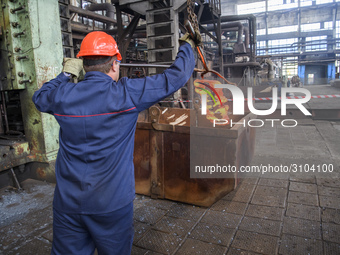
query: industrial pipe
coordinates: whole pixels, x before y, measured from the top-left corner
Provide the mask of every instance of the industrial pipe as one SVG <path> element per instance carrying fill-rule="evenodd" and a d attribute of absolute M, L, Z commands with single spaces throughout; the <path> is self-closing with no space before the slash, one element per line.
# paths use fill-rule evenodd
<path fill-rule="evenodd" d="M 75 22 L 71 22 L 71 28 L 73 33 L 78 33 L 85 34 L 89 33 L 93 31 L 97 31 L 97 30 L 94 30 L 93 27 L 87 26 L 81 23 Z M 133 34 L 133 38 L 146 38 L 146 30 L 145 25 L 141 25 L 140 27 L 137 27 L 135 33 Z M 116 29 L 102 29 L 98 30 L 98 31 L 102 31 L 107 33 L 111 35 L 116 35 L 118 30 L 118 29 L 114 28 Z M 73 39 L 75 35 L 76 34 L 72 34 Z M 83 38 L 84 37 L 80 38 L 83 39 Z"/>
<path fill-rule="evenodd" d="M 249 28 L 245 26 L 243 26 L 245 38 L 245 45 L 246 49 L 249 48 L 250 37 L 249 32 Z"/>
<path fill-rule="evenodd" d="M 109 23 L 113 23 L 116 24 L 117 22 L 117 20 L 111 18 L 105 17 L 107 16 L 100 15 L 91 11 L 86 10 L 75 6 L 69 5 L 69 11 L 73 13 L 76 13 L 82 16 L 93 19 L 97 21 Z"/>
<path fill-rule="evenodd" d="M 236 21 L 243 20 L 247 20 L 249 21 L 249 25 L 250 33 L 253 33 L 254 37 L 255 40 L 256 36 L 256 18 L 253 14 L 250 14 L 246 15 L 235 15 L 225 16 L 221 16 L 221 23 L 226 22 Z"/>
<path fill-rule="evenodd" d="M 169 65 L 154 64 L 150 64 L 140 63 L 141 64 L 135 63 L 122 63 L 121 62 L 120 67 L 130 68 L 128 67 L 136 67 L 153 68 L 168 68 L 171 66 Z"/>
<path fill-rule="evenodd" d="M 221 22 L 227 22 L 244 20 L 248 20 L 249 24 L 249 28 L 250 44 L 250 54 L 251 60 L 249 61 L 255 61 L 256 43 L 256 17 L 252 14 L 249 14 L 245 15 L 238 15 L 222 16 L 221 18 Z"/>
<path fill-rule="evenodd" d="M 244 27 L 241 23 L 242 22 L 230 22 L 222 24 L 221 25 L 221 29 L 231 28 L 236 27 L 238 28 L 238 34 L 237 43 L 239 44 L 243 42 L 242 38 Z M 214 27 L 213 25 L 209 25 L 209 28 L 213 28 Z"/>
<path fill-rule="evenodd" d="M 114 20 L 115 8 L 112 4 L 108 3 L 102 3 L 100 4 L 93 4 L 86 6 L 86 10 L 93 11 L 101 11 L 105 10 L 106 12 L 106 16 Z M 107 28 L 111 29 L 115 27 L 113 25 L 111 22 L 111 25 Z"/>
<path fill-rule="evenodd" d="M 236 29 L 238 30 L 238 35 L 237 42 L 238 44 L 242 43 L 242 37 L 243 33 L 245 35 L 245 39 L 244 41 L 246 49 L 249 48 L 249 28 L 245 26 L 243 26 L 241 22 L 227 22 L 229 23 L 225 23 L 221 24 L 221 28 L 222 30 L 227 29 L 233 30 Z M 207 25 L 206 28 L 208 31 L 212 31 L 215 29 L 213 25 Z"/>

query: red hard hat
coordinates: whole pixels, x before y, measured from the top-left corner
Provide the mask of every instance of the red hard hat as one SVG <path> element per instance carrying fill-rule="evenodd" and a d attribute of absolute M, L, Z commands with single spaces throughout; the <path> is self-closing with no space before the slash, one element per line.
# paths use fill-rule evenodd
<path fill-rule="evenodd" d="M 79 53 L 78 53 L 77 57 L 88 56 L 114 56 L 116 55 L 119 62 L 122 58 L 117 46 L 117 44 L 113 37 L 104 32 L 100 31 L 95 31 L 86 35 L 81 44 Z"/>

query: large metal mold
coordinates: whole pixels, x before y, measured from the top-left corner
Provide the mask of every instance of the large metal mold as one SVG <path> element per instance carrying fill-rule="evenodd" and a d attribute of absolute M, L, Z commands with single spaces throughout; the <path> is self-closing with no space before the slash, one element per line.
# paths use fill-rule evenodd
<path fill-rule="evenodd" d="M 190 138 L 201 143 L 194 146 L 201 146 L 200 152 L 203 156 L 203 162 L 207 159 L 211 162 L 222 160 L 226 164 L 232 165 L 237 167 L 249 164 L 254 152 L 255 129 L 247 126 L 237 125 L 230 128 L 225 127 L 217 129 L 207 122 L 204 116 L 197 115 L 195 110 L 174 108 L 165 108 L 153 106 L 147 112 L 143 112 L 139 117 L 136 130 L 134 160 L 135 166 L 135 173 L 136 193 L 143 194 L 155 198 L 168 199 L 203 206 L 209 206 L 228 193 L 236 187 L 239 177 L 236 173 L 229 174 L 227 178 L 190 178 L 190 171 Z M 249 119 L 256 118 L 252 113 L 236 120 L 240 123 L 247 123 Z M 197 120 L 197 126 L 190 125 L 190 117 Z M 214 147 L 204 145 L 209 143 L 214 143 Z M 175 122 L 180 119 L 180 124 Z M 199 135 L 199 139 L 195 139 Z"/>

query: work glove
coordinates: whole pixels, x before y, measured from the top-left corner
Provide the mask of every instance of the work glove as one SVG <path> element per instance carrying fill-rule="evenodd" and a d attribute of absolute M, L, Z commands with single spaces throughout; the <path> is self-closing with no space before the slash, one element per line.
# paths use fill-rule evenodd
<path fill-rule="evenodd" d="M 189 43 L 193 49 L 194 48 L 197 46 L 201 46 L 202 44 L 202 40 L 201 35 L 199 31 L 200 30 L 195 29 L 195 35 L 194 37 L 196 38 L 192 38 L 190 34 L 188 32 L 182 36 L 179 40 L 179 41 L 183 41 Z"/>
<path fill-rule="evenodd" d="M 63 61 L 63 67 L 62 72 L 68 73 L 73 75 L 77 78 L 78 78 L 80 74 L 83 70 L 83 61 L 82 59 L 72 58 L 64 58 Z"/>

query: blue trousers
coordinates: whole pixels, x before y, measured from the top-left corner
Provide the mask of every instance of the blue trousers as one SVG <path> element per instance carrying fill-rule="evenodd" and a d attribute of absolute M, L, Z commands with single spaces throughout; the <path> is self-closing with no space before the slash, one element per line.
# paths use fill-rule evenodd
<path fill-rule="evenodd" d="M 103 214 L 86 215 L 82 214 L 68 214 L 62 213 L 54 209 L 53 212 L 53 241 L 51 255 L 93 255 L 96 247 L 99 255 L 130 255 L 131 251 L 134 233 L 133 224 L 133 201 L 129 205 L 115 211 L 109 213 Z"/>

